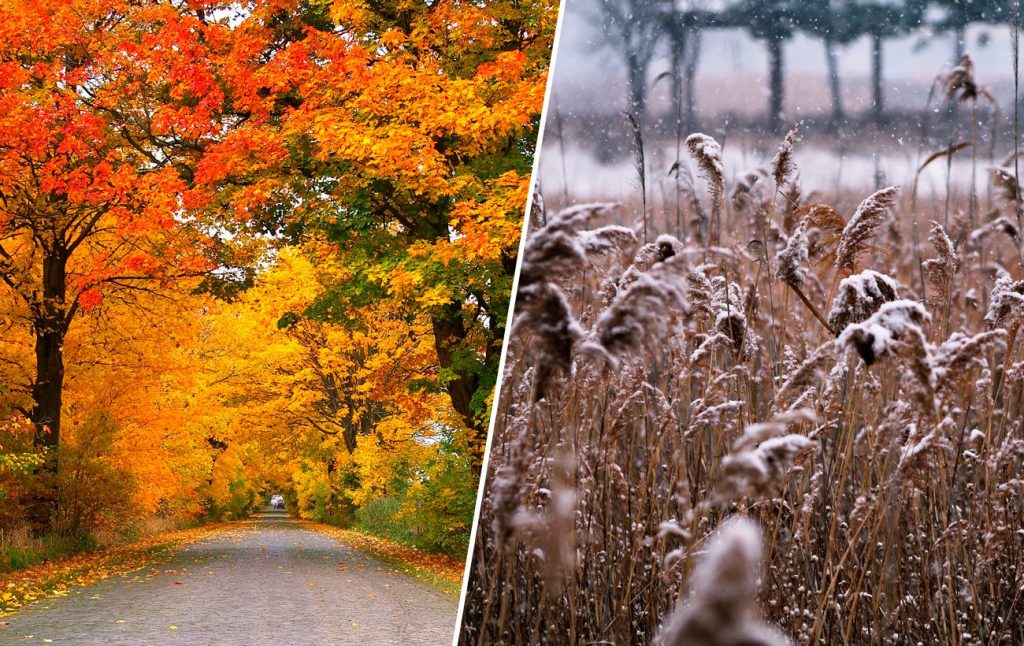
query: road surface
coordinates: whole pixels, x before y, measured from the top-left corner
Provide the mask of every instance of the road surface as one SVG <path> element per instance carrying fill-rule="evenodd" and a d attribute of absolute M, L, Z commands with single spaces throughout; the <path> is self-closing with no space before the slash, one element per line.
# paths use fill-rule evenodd
<path fill-rule="evenodd" d="M 239 524 L 186 547 L 164 564 L 69 591 L 68 596 L 44 600 L 7 619 L 11 624 L 0 629 L 0 644 L 146 645 L 213 644 L 226 646 L 303 645 L 450 645 L 456 616 L 457 600 L 339 542 L 293 522 L 282 513 L 268 513 L 253 521 Z"/>

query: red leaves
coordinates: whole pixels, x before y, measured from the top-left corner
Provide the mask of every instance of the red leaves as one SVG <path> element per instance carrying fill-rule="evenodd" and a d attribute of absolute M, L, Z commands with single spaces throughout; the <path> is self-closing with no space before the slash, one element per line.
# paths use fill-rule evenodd
<path fill-rule="evenodd" d="M 102 295 L 97 289 L 89 289 L 82 292 L 79 296 L 79 304 L 83 312 L 87 313 L 100 304 L 102 300 Z"/>

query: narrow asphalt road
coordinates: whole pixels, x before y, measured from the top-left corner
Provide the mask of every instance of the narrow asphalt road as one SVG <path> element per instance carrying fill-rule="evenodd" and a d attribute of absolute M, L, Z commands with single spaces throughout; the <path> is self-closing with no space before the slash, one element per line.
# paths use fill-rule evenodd
<path fill-rule="evenodd" d="M 209 644 L 228 646 L 299 645 L 450 645 L 456 616 L 457 600 L 337 541 L 301 526 L 280 514 L 268 514 L 257 520 L 243 523 L 183 548 L 165 564 L 69 591 L 69 596 L 45 600 L 8 619 L 11 625 L 0 629 L 0 644 L 146 645 Z"/>

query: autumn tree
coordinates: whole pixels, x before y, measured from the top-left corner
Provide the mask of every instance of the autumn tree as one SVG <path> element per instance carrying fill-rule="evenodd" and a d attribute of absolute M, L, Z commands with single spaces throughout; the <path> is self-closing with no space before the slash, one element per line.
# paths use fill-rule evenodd
<path fill-rule="evenodd" d="M 25 305 L 34 338 L 35 371 L 31 384 L 32 404 L 27 413 L 36 426 L 36 444 L 53 448 L 59 444 L 65 368 L 63 348 L 68 331 L 77 315 L 97 305 L 103 296 L 145 290 L 176 277 L 201 273 L 211 268 L 201 237 L 183 226 L 184 200 L 201 140 L 220 128 L 212 116 L 218 102 L 210 65 L 187 16 L 163 3 L 79 0 L 71 2 L 0 3 L 0 226 L 0 281 Z"/>
<path fill-rule="evenodd" d="M 209 195 L 278 234 L 297 238 L 316 231 L 337 246 L 352 276 L 326 288 L 317 302 L 298 314 L 322 321 L 343 322 L 349 309 L 390 301 L 429 318 L 439 369 L 434 382 L 444 388 L 469 431 L 478 466 L 482 453 L 490 394 L 496 379 L 534 142 L 554 24 L 554 8 L 544 1 L 473 3 L 447 0 L 426 4 L 371 4 L 342 0 L 328 4 L 280 2 L 262 12 L 261 29 L 280 34 L 281 48 L 251 79 L 254 117 L 239 124 L 204 159 Z M 286 105 L 276 112 L 267 104 Z"/>

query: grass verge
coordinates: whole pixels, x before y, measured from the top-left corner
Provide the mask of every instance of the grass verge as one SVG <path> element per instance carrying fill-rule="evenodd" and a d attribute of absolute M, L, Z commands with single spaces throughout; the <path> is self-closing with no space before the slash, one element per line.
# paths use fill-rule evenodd
<path fill-rule="evenodd" d="M 376 558 L 399 571 L 428 583 L 449 595 L 458 596 L 460 592 L 465 562 L 445 555 L 430 553 L 376 536 L 349 529 L 345 529 L 322 523 L 303 520 L 301 522 L 305 527 L 336 539 Z"/>
<path fill-rule="evenodd" d="M 80 553 L 12 572 L 0 574 L 0 617 L 9 616 L 24 607 L 45 598 L 66 595 L 71 588 L 90 584 L 114 575 L 120 575 L 135 571 L 157 562 L 169 554 L 172 550 L 205 537 L 225 527 L 224 522 L 150 536 L 135 542 Z"/>

